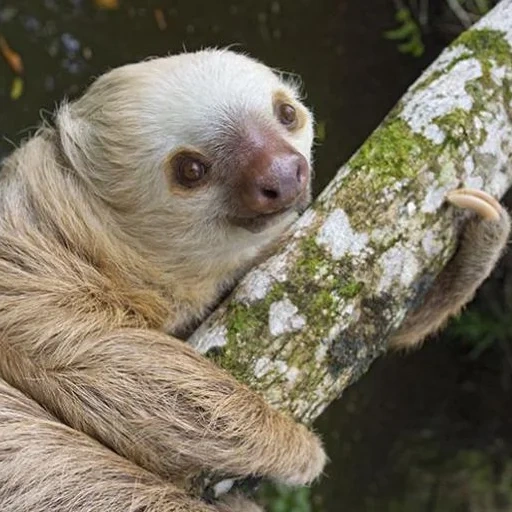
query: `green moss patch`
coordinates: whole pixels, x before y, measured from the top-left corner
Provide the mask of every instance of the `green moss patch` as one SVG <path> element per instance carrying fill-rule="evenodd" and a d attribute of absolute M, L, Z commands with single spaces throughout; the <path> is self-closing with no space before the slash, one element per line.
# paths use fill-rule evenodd
<path fill-rule="evenodd" d="M 512 62 L 512 55 L 511 48 L 504 36 L 503 32 L 489 29 L 473 29 L 465 32 L 454 41 L 453 45 L 462 45 L 472 52 L 474 56 L 483 64 L 493 61 L 500 65 L 510 65 Z"/>
<path fill-rule="evenodd" d="M 363 145 L 349 163 L 354 172 L 363 175 L 371 171 L 371 179 L 367 180 L 367 184 L 371 185 L 373 189 L 381 191 L 384 186 L 402 179 L 414 177 L 417 172 L 418 160 L 422 160 L 428 156 L 432 149 L 433 144 L 421 135 L 413 133 L 406 121 L 398 117 L 400 109 L 396 108 L 380 128 L 379 127 Z"/>

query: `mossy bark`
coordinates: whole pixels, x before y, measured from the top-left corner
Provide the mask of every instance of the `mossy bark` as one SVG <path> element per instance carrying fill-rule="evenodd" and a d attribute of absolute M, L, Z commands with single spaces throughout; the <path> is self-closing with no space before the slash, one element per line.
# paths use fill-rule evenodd
<path fill-rule="evenodd" d="M 295 225 L 288 243 L 267 261 L 250 272 L 231 295 L 189 340 L 200 350 L 208 354 L 237 377 L 259 391 L 276 407 L 290 412 L 301 421 L 310 422 L 352 382 L 361 376 L 377 356 L 385 351 L 390 334 L 400 325 L 409 309 L 417 303 L 454 251 L 463 214 L 446 205 L 444 198 L 446 191 L 462 186 L 479 188 L 500 197 L 512 183 L 512 170 L 509 164 L 512 148 L 512 0 L 503 0 L 493 11 L 451 45 L 409 90 L 399 103 Z"/>

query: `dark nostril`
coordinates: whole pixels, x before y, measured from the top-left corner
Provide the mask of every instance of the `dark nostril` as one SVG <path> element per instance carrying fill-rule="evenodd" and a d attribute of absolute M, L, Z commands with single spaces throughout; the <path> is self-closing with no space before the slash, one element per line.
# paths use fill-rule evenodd
<path fill-rule="evenodd" d="M 262 194 L 268 199 L 274 200 L 278 198 L 279 195 L 277 191 L 269 189 L 262 189 Z"/>
<path fill-rule="evenodd" d="M 297 182 L 300 184 L 302 181 L 304 172 L 303 174 L 302 166 L 299 163 L 297 166 L 296 174 Z"/>

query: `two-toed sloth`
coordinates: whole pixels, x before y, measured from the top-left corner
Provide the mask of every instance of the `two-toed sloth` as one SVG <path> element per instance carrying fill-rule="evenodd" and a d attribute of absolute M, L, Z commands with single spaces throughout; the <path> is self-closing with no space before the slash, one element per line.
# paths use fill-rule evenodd
<path fill-rule="evenodd" d="M 115 69 L 96 80 L 82 98 L 57 109 L 54 126 L 45 126 L 5 161 L 0 180 L 0 506 L 1 512 L 250 512 L 259 508 L 238 495 L 210 504 L 188 494 L 192 480 L 204 471 L 230 475 L 268 477 L 289 484 L 308 484 L 322 472 L 326 458 L 318 437 L 289 417 L 270 408 L 261 397 L 169 334 L 182 332 L 199 318 L 268 245 L 274 243 L 309 201 L 311 149 L 313 137 L 312 117 L 294 87 L 261 63 L 229 51 L 210 50 L 147 61 Z M 448 198 L 455 204 L 475 210 L 458 251 L 426 299 L 424 307 L 413 314 L 393 343 L 397 346 L 413 346 L 467 301 L 493 267 L 505 244 L 509 228 L 508 215 L 493 198 L 476 191 L 458 191 Z"/>

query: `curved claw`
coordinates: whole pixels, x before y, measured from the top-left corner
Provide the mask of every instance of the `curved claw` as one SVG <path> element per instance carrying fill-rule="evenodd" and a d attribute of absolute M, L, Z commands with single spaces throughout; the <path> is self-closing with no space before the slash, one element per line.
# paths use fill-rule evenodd
<path fill-rule="evenodd" d="M 502 208 L 499 202 L 494 198 L 485 192 L 474 189 L 464 188 L 462 189 L 457 189 L 447 193 L 446 197 L 449 202 L 457 207 L 469 209 L 473 211 L 486 220 L 493 221 L 498 221 L 501 214 Z"/>

